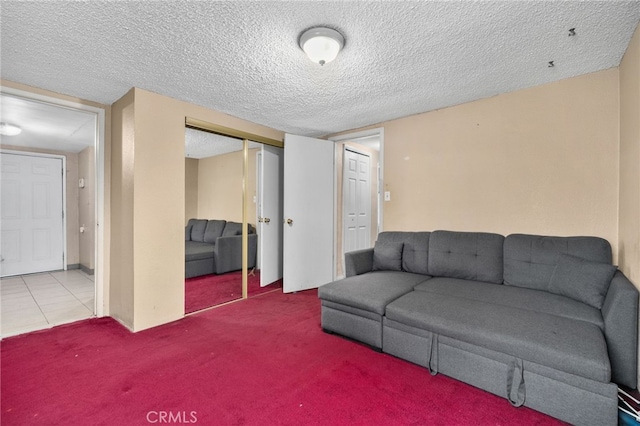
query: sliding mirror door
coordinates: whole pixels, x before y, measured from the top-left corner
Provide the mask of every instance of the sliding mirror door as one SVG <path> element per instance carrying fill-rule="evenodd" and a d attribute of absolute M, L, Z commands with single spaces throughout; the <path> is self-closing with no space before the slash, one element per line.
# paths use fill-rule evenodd
<path fill-rule="evenodd" d="M 242 298 L 243 185 L 244 173 L 244 144 L 242 140 L 222 136 L 199 130 L 189 128 L 185 130 L 185 310 L 186 314 Z M 248 231 L 254 235 L 248 235 L 249 257 L 247 266 L 251 269 L 255 266 L 255 248 L 251 257 L 251 247 L 257 247 L 257 238 L 254 227 L 250 226 Z M 248 222 L 255 224 L 255 219 Z"/>

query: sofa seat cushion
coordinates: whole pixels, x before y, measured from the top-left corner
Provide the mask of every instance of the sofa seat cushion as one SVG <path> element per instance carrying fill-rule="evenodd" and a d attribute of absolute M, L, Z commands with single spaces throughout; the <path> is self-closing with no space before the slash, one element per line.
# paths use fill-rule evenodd
<path fill-rule="evenodd" d="M 185 241 L 185 261 L 191 261 L 212 258 L 214 257 L 214 251 L 215 245 L 207 243 L 192 241 Z"/>
<path fill-rule="evenodd" d="M 499 284 L 450 278 L 435 277 L 416 286 L 415 290 L 457 297 L 490 303 L 565 317 L 571 319 L 585 321 L 596 325 L 604 330 L 604 322 L 600 310 L 570 298 L 542 291 Z"/>
<path fill-rule="evenodd" d="M 383 315 L 387 304 L 405 294 L 412 291 L 414 286 L 431 277 L 425 275 L 394 271 L 377 271 L 359 275 L 353 276 L 321 286 L 317 292 L 320 299 L 349 306 Z"/>
<path fill-rule="evenodd" d="M 385 316 L 390 320 L 507 354 L 523 360 L 537 363 L 557 370 L 602 382 L 610 382 L 611 370 L 604 336 L 600 328 L 590 323 L 534 311 L 445 295 L 420 291 L 414 291 L 398 298 L 387 306 Z"/>

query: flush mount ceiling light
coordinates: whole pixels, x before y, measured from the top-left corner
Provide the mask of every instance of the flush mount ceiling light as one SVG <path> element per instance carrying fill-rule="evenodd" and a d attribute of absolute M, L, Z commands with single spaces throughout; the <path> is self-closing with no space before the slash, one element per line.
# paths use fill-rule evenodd
<path fill-rule="evenodd" d="M 7 123 L 1 122 L 0 125 L 0 133 L 1 135 L 10 136 L 14 136 L 19 134 L 23 131 L 22 130 L 19 126 Z"/>
<path fill-rule="evenodd" d="M 299 45 L 311 60 L 321 65 L 328 63 L 334 60 L 344 45 L 344 37 L 338 32 L 332 29 L 324 27 L 316 27 L 305 31 L 301 35 L 299 41 Z"/>

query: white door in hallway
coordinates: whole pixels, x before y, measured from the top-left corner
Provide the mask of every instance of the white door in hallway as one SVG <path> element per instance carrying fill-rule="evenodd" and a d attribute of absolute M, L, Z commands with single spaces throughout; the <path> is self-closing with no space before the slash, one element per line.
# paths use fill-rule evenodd
<path fill-rule="evenodd" d="M 282 213 L 283 201 L 282 183 L 283 149 L 262 144 L 261 150 L 258 154 L 258 202 L 257 206 L 258 212 L 258 238 L 260 262 L 260 285 L 263 287 L 273 283 L 283 277 L 283 258 L 282 245 L 283 217 Z"/>
<path fill-rule="evenodd" d="M 64 252 L 63 183 L 63 158 L 9 153 L 4 152 L 0 154 L 1 162 L 1 197 L 0 205 L 1 231 L 0 276 L 8 276 L 64 269 Z"/>
<path fill-rule="evenodd" d="M 285 134 L 284 161 L 284 227 L 283 292 L 292 292 L 315 288 L 333 280 L 334 244 L 334 143 L 330 141 Z"/>
<path fill-rule="evenodd" d="M 370 159 L 368 155 L 356 152 L 346 146 L 344 150 L 343 177 L 343 205 L 344 253 L 371 247 L 371 202 Z"/>

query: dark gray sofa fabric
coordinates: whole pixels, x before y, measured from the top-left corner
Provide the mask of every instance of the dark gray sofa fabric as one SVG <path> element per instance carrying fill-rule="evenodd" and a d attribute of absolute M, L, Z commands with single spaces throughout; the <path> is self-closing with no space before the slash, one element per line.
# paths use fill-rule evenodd
<path fill-rule="evenodd" d="M 498 234 L 471 232 L 433 231 L 430 236 L 429 242 L 428 265 L 429 274 L 435 276 L 457 278 L 499 283 L 503 283 L 503 249 L 504 237 Z"/>
<path fill-rule="evenodd" d="M 365 249 L 349 252 L 345 254 L 345 275 L 348 277 L 362 274 L 373 270 L 373 247 L 368 249 Z"/>
<path fill-rule="evenodd" d="M 197 260 L 208 259 L 212 259 L 214 256 L 214 245 L 207 243 L 195 241 L 186 241 L 185 244 L 186 249 L 185 252 L 185 259 L 187 262 Z"/>
<path fill-rule="evenodd" d="M 612 370 L 612 380 L 619 384 L 625 385 L 633 389 L 637 388 L 637 372 L 638 322 L 634 320 L 638 314 L 638 292 L 634 285 L 630 282 L 624 274 L 619 271 L 613 276 L 602 310 L 604 322 L 604 327 Z"/>
<path fill-rule="evenodd" d="M 572 288 L 553 288 L 550 283 L 563 255 L 574 256 L 580 260 L 611 265 L 611 248 L 606 240 L 594 237 L 551 237 L 517 234 L 504 238 L 500 249 L 498 242 L 502 237 L 494 234 L 436 231 L 420 236 L 429 243 L 411 267 L 427 262 L 429 274 L 411 274 L 425 277 L 404 294 L 398 289 L 385 288 L 382 281 L 370 289 L 366 278 L 386 271 L 372 272 L 373 248 L 345 254 L 346 277 L 357 278 L 358 286 L 352 287 L 349 279 L 325 285 L 332 292 L 318 291 L 322 304 L 322 327 L 377 347 L 388 353 L 424 366 L 510 399 L 516 405 L 522 404 L 575 424 L 615 424 L 617 409 L 617 383 L 634 389 L 637 385 L 638 289 L 618 270 L 608 285 L 601 309 L 589 304 L 594 293 L 583 299 L 583 295 L 573 293 L 583 282 L 575 282 L 571 267 L 562 271 L 553 286 L 562 287 L 566 283 Z M 388 272 L 402 277 L 407 271 L 408 248 L 417 238 L 411 232 L 384 232 L 378 238 L 403 243 L 403 271 Z M 481 236 L 489 235 L 486 248 L 476 246 Z M 525 385 L 513 382 L 515 376 L 524 377 Z M 599 284 L 588 283 L 588 289 L 599 291 Z M 385 299 L 391 300 L 380 315 Z M 374 294 L 373 300 L 366 301 L 369 293 Z M 511 393 L 506 391 L 509 376 Z M 488 261 L 476 261 L 484 255 Z"/>
<path fill-rule="evenodd" d="M 611 246 L 606 240 L 596 237 L 555 237 L 520 234 L 511 234 L 504 240 L 504 284 L 530 288 L 548 291 L 551 278 L 556 267 L 560 254 L 566 254 L 595 262 L 611 264 L 612 258 Z"/>
<path fill-rule="evenodd" d="M 204 238 L 204 242 L 212 244 L 215 244 L 217 238 L 221 237 L 224 230 L 227 222 L 224 220 L 208 220 L 205 230 Z"/>
<path fill-rule="evenodd" d="M 601 329 L 595 325 L 589 323 L 528 310 L 524 310 L 495 304 L 425 292 L 413 291 L 388 304 L 384 316 L 390 320 L 469 343 L 489 348 L 525 360 L 548 366 L 555 369 L 601 382 L 610 382 L 611 372 L 605 339 Z"/>
<path fill-rule="evenodd" d="M 402 256 L 404 244 L 401 242 L 382 242 L 379 240 L 375 242 L 373 257 L 373 271 L 385 270 L 398 271 L 402 271 Z"/>
<path fill-rule="evenodd" d="M 600 310 L 569 298 L 543 291 L 491 283 L 450 278 L 435 277 L 416 286 L 415 290 L 463 298 L 500 305 L 550 314 L 591 323 L 604 330 L 604 322 Z"/>
<path fill-rule="evenodd" d="M 513 401 L 517 399 L 517 387 L 512 385 L 510 394 L 507 393 L 509 373 L 514 360 L 513 356 L 444 336 L 438 336 L 435 340 L 433 333 L 392 321 L 384 317 L 383 326 L 383 351 L 430 369 L 436 368 L 438 372 Z M 605 383 L 566 373 L 538 364 L 527 361 L 522 361 L 524 405 L 573 424 L 582 425 L 615 425 L 617 417 L 617 386 L 613 383 Z M 433 365 L 431 358 L 435 354 L 438 362 Z M 517 378 L 517 374 L 513 374 L 512 380 Z"/>
<path fill-rule="evenodd" d="M 189 219 L 187 227 L 191 229 L 190 241 L 204 242 L 204 236 L 208 220 L 204 219 Z"/>
<path fill-rule="evenodd" d="M 222 220 L 190 219 L 185 227 L 185 279 L 210 274 L 221 274 L 242 269 L 242 224 L 234 222 L 229 222 Z M 257 250 L 257 236 L 253 227 L 249 225 L 248 244 L 248 267 L 252 268 L 256 266 Z"/>
<path fill-rule="evenodd" d="M 614 265 L 596 262 L 592 262 L 578 257 L 564 254 L 560 254 L 555 268 L 549 283 L 549 291 L 553 293 L 563 295 L 574 299 L 596 308 L 601 309 L 603 303 L 609 287 L 611 280 L 617 269 Z"/>
<path fill-rule="evenodd" d="M 318 290 L 318 295 L 320 299 L 361 309 L 383 315 L 388 304 L 399 297 L 413 290 L 414 286 L 428 279 L 428 276 L 394 271 L 378 271 L 366 274 L 354 276 L 321 286 Z"/>
<path fill-rule="evenodd" d="M 402 270 L 408 272 L 429 275 L 428 266 L 428 256 L 430 232 L 415 232 L 390 231 L 379 233 L 377 242 L 394 242 L 403 244 L 402 257 Z"/>

